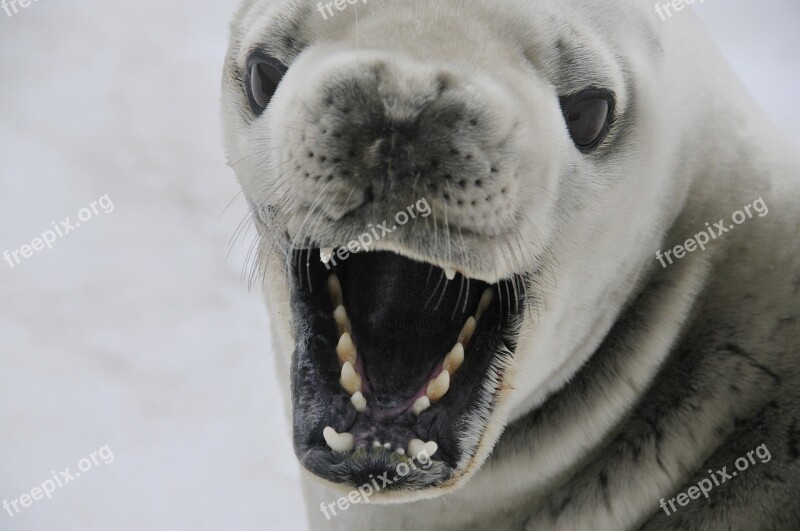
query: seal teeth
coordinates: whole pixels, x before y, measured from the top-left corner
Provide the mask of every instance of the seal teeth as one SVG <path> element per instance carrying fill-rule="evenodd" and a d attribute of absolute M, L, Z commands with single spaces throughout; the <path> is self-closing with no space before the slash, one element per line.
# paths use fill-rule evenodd
<path fill-rule="evenodd" d="M 346 361 L 342 367 L 340 382 L 342 386 L 347 392 L 351 396 L 360 391 L 362 383 L 361 378 L 355 370 L 351 362 Z"/>
<path fill-rule="evenodd" d="M 327 282 L 328 292 L 332 302 L 334 308 L 338 308 L 339 306 L 343 306 L 343 300 L 342 289 L 341 284 L 336 274 L 331 274 L 328 278 Z"/>
<path fill-rule="evenodd" d="M 367 412 L 368 403 L 363 391 L 363 378 L 356 369 L 358 358 L 358 351 L 352 335 L 352 326 L 344 303 L 342 286 L 337 274 L 330 274 L 327 279 L 327 290 L 334 309 L 333 317 L 340 336 L 335 349 L 341 366 L 340 384 L 350 397 L 350 401 L 357 413 Z M 442 369 L 437 376 L 429 381 L 424 394 L 414 401 L 409 411 L 418 416 L 444 398 L 450 389 L 452 376 L 460 369 L 465 360 L 465 350 L 476 331 L 478 321 L 486 312 L 490 306 L 494 297 L 492 289 L 488 288 L 482 294 L 475 314 L 466 320 L 455 344 L 445 357 L 441 365 Z M 416 456 L 425 453 L 430 457 L 438 451 L 438 444 L 434 441 L 425 441 L 418 439 L 412 439 L 405 448 L 399 447 L 393 450 L 391 444 L 373 440 L 372 446 L 402 455 Z M 324 441 L 335 452 L 347 452 L 355 449 L 355 436 L 351 433 L 337 433 L 333 427 L 329 426 L 323 430 Z M 321 249 L 322 262 L 328 262 L 332 249 Z M 457 274 L 455 269 L 449 268 L 444 271 L 447 278 L 452 281 Z M 359 448 L 366 448 L 367 442 L 359 443 Z"/>
<path fill-rule="evenodd" d="M 352 450 L 354 447 L 355 440 L 354 436 L 350 433 L 345 432 L 340 434 L 336 432 L 334 428 L 328 426 L 323 431 L 323 436 L 328 446 L 335 452 L 346 452 Z"/>
<path fill-rule="evenodd" d="M 450 384 L 450 375 L 448 371 L 444 370 L 429 383 L 426 394 L 431 402 L 435 402 L 439 400 L 448 392 Z"/>
<path fill-rule="evenodd" d="M 351 365 L 355 365 L 357 358 L 357 352 L 351 336 L 348 332 L 344 332 L 340 338 L 336 349 L 339 360 L 342 365 L 349 362 Z"/>
<path fill-rule="evenodd" d="M 466 321 L 462 330 L 460 334 L 457 342 L 464 346 L 468 345 L 476 329 L 477 325 L 476 318 L 471 316 Z"/>
<path fill-rule="evenodd" d="M 357 412 L 365 412 L 367 405 L 367 401 L 361 391 L 357 391 L 357 392 L 353 394 L 351 398 L 351 402 L 355 408 Z"/>
<path fill-rule="evenodd" d="M 325 248 L 320 248 L 320 257 L 322 264 L 328 264 L 332 260 L 334 248 L 330 247 Z"/>
<path fill-rule="evenodd" d="M 464 348 L 461 343 L 457 343 L 453 349 L 449 352 L 445 358 L 443 365 L 444 370 L 445 370 L 451 374 L 453 374 L 459 369 L 463 362 L 465 357 Z"/>
<path fill-rule="evenodd" d="M 340 305 L 335 310 L 333 315 L 340 335 L 351 330 L 351 326 L 346 310 L 344 306 Z"/>
<path fill-rule="evenodd" d="M 483 293 L 480 300 L 475 316 L 476 321 L 480 320 L 482 316 L 488 309 L 493 299 L 493 292 L 491 288 L 487 288 Z"/>
<path fill-rule="evenodd" d="M 423 453 L 429 457 L 436 453 L 438 446 L 436 442 L 432 441 L 425 442 L 419 439 L 412 439 L 408 444 L 407 451 L 410 456 L 418 456 Z"/>
<path fill-rule="evenodd" d="M 421 396 L 413 404 L 411 409 L 414 414 L 418 415 L 432 406 L 430 400 L 427 396 Z"/>

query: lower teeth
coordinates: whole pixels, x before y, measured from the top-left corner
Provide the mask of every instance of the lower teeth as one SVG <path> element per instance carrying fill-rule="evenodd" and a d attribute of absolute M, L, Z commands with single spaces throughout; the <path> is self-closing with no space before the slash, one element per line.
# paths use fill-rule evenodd
<path fill-rule="evenodd" d="M 341 433 L 337 433 L 334 428 L 328 426 L 323 431 L 323 436 L 328 446 L 334 451 L 340 453 L 345 453 L 354 449 L 355 445 L 355 438 L 353 434 L 345 432 Z M 424 454 L 428 458 L 432 457 L 438 450 L 438 444 L 433 441 L 426 442 L 419 439 L 413 439 L 409 441 L 406 449 L 399 447 L 394 450 L 394 453 L 401 455 L 419 456 Z M 374 449 L 380 449 L 392 452 L 392 443 L 382 443 L 375 439 L 372 444 Z"/>
<path fill-rule="evenodd" d="M 323 432 L 323 436 L 326 442 L 331 449 L 337 452 L 348 452 L 354 448 L 355 438 L 351 433 L 338 433 L 331 427 L 326 427 Z"/>

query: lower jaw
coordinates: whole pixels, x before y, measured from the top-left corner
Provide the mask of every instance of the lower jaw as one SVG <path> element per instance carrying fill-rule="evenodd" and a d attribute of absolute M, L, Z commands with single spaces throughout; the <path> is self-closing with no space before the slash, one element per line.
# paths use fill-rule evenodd
<path fill-rule="evenodd" d="M 407 451 L 402 455 L 396 452 L 396 448 L 378 447 L 363 436 L 366 430 L 362 431 L 355 425 L 350 428 L 366 444 L 358 444 L 352 452 L 340 453 L 332 451 L 324 441 L 323 431 L 331 421 L 326 419 L 327 409 L 323 403 L 314 416 L 300 404 L 294 404 L 295 438 L 296 453 L 303 467 L 338 490 L 343 492 L 372 484 L 376 494 L 372 500 L 382 504 L 431 498 L 441 495 L 443 491 L 456 488 L 472 468 L 479 447 L 487 432 L 487 425 L 480 420 L 495 414 L 503 379 L 486 392 L 487 400 L 480 415 L 462 415 L 448 425 L 453 434 L 446 440 L 414 431 L 415 438 L 437 439 L 438 450 L 432 456 L 427 452 L 415 454 Z M 458 430 L 459 424 L 472 426 L 472 436 L 468 438 L 464 430 Z M 320 419 L 308 432 L 306 419 L 310 418 Z M 463 446 L 468 439 L 476 442 L 470 447 Z M 370 423 L 370 419 L 364 419 L 361 423 L 366 428 Z M 375 480 L 380 481 L 380 490 L 373 485 Z M 384 486 L 384 479 L 388 479 L 392 483 Z M 503 370 L 498 369 L 498 374 L 503 374 Z"/>

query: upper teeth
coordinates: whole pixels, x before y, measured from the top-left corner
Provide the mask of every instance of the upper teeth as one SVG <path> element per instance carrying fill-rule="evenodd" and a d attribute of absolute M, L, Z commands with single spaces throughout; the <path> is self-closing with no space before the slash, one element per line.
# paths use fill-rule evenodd
<path fill-rule="evenodd" d="M 334 314 L 334 318 L 337 324 L 338 329 L 340 334 L 351 331 L 351 325 L 344 306 L 341 305 L 335 308 Z"/>
<path fill-rule="evenodd" d="M 326 264 L 330 262 L 333 256 L 333 251 L 335 250 L 331 247 L 327 247 L 329 248 L 321 248 L 320 251 L 320 258 L 322 262 L 322 263 Z"/>
<path fill-rule="evenodd" d="M 482 295 L 475 316 L 476 320 L 479 320 L 491 304 L 493 297 L 493 291 L 489 288 L 487 288 Z"/>
<path fill-rule="evenodd" d="M 464 325 L 457 342 L 463 345 L 467 345 L 471 339 L 475 331 L 477 326 L 477 322 L 475 318 L 471 316 L 467 320 Z"/>
<path fill-rule="evenodd" d="M 337 275 L 333 274 L 328 277 L 327 285 L 330 297 L 333 303 L 333 307 L 336 308 L 343 305 L 343 298 L 341 284 L 339 280 Z"/>
<path fill-rule="evenodd" d="M 456 277 L 456 273 L 455 269 L 451 268 L 445 268 L 444 271 L 446 276 L 448 280 L 452 280 Z"/>

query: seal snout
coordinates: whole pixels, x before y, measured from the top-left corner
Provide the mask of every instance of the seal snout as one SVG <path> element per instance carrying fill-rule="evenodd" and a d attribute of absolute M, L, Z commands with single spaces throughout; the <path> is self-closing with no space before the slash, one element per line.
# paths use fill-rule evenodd
<path fill-rule="evenodd" d="M 338 219 L 371 202 L 394 204 L 426 197 L 437 211 L 446 209 L 451 221 L 476 230 L 475 221 L 508 205 L 515 189 L 513 149 L 508 146 L 508 128 L 497 128 L 497 123 L 506 112 L 495 112 L 505 104 L 494 100 L 480 85 L 458 73 L 424 64 L 373 60 L 360 63 L 350 61 L 327 71 L 313 80 L 315 90 L 304 90 L 292 108 L 306 109 L 301 123 L 287 129 L 290 156 L 286 170 L 295 173 L 301 202 L 309 206 L 315 200 L 321 186 L 329 187 L 331 200 L 320 207 L 330 218 Z"/>

